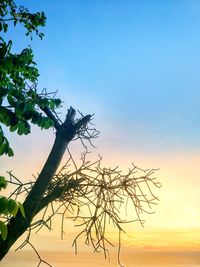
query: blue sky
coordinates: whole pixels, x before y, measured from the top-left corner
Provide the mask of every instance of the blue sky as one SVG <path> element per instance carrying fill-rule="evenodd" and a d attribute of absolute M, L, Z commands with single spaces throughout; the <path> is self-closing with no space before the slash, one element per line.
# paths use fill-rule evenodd
<path fill-rule="evenodd" d="M 103 155 L 108 164 L 112 162 L 124 166 L 134 161 L 141 167 L 161 168 L 159 172 L 163 183 L 160 195 L 161 200 L 155 217 L 147 220 L 154 227 L 171 227 L 185 229 L 199 227 L 200 215 L 199 199 L 200 177 L 199 167 L 200 155 L 200 17 L 200 2 L 195 0 L 185 1 L 139 1 L 99 0 L 43 1 L 35 0 L 28 3 L 30 10 L 43 10 L 47 16 L 47 24 L 44 30 L 45 36 L 42 42 L 36 36 L 32 42 L 25 38 L 23 29 L 11 31 L 12 38 L 15 38 L 15 47 L 17 51 L 24 48 L 27 43 L 32 45 L 40 72 L 39 87 L 46 87 L 50 91 L 58 90 L 58 97 L 65 101 L 63 109 L 63 115 L 70 105 L 86 114 L 95 113 L 95 125 L 101 132 L 101 136 L 97 142 L 98 148 L 97 153 Z M 2 170 L 12 169 L 27 176 L 40 170 L 55 137 L 48 132 L 33 129 L 33 133 L 27 137 L 12 136 L 16 155 L 14 159 L 3 160 Z M 28 1 L 17 1 L 25 5 Z"/>
<path fill-rule="evenodd" d="M 45 30 L 45 37 L 42 42 L 34 38 L 32 45 L 40 71 L 41 76 L 39 85 L 50 90 L 59 89 L 58 95 L 66 101 L 66 106 L 71 105 L 86 113 L 96 113 L 96 121 L 102 132 L 106 134 L 106 127 L 113 126 L 112 131 L 119 131 L 126 141 L 124 147 L 145 151 L 152 150 L 164 153 L 173 150 L 194 151 L 200 149 L 200 111 L 199 104 L 200 93 L 199 89 L 200 83 L 200 55 L 199 51 L 200 43 L 200 5 L 198 1 L 111 1 L 107 0 L 91 1 L 35 1 L 29 4 L 31 10 L 44 10 L 48 18 Z M 25 46 L 21 39 L 18 46 Z"/>

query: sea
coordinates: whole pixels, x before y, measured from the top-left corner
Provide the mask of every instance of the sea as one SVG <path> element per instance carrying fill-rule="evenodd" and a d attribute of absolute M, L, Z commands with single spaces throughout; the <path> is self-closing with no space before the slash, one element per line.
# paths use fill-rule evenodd
<path fill-rule="evenodd" d="M 200 267 L 200 252 L 196 251 L 179 251 L 175 252 L 165 251 L 134 251 L 127 253 L 123 253 L 120 260 L 121 262 L 121 266 L 128 267 Z M 110 258 L 105 259 L 102 254 L 97 253 L 85 252 L 79 252 L 76 256 L 73 252 L 63 251 L 59 252 L 49 251 L 43 251 L 39 253 L 43 260 L 50 264 L 53 267 L 116 267 L 120 266 L 117 258 L 117 254 L 110 255 Z M 50 266 L 44 262 L 40 262 L 36 254 L 32 251 L 20 251 L 16 252 L 12 251 L 0 262 L 0 267 L 46 267 Z"/>

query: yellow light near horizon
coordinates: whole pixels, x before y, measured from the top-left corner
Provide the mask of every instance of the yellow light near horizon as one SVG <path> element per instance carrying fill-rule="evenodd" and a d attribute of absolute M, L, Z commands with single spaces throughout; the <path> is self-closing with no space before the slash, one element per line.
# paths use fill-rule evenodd
<path fill-rule="evenodd" d="M 127 234 L 123 236 L 123 246 L 132 247 L 169 247 L 199 248 L 200 238 L 200 203 L 199 199 L 200 193 L 200 171 L 199 167 L 200 157 L 200 153 L 194 153 L 186 154 L 179 152 L 173 154 L 159 155 L 155 153 L 151 155 L 137 154 L 129 152 L 121 154 L 121 151 L 101 151 L 104 155 L 103 164 L 107 166 L 115 166 L 119 164 L 121 169 L 126 171 L 133 160 L 137 166 L 145 169 L 151 167 L 161 169 L 155 174 L 163 185 L 161 189 L 155 191 L 161 201 L 151 210 L 156 212 L 152 215 L 144 214 L 140 217 L 146 221 L 144 228 L 143 230 L 138 223 L 134 223 L 126 227 Z M 32 154 L 31 159 L 19 157 L 15 163 L 18 171 L 17 177 L 20 177 L 20 171 L 28 181 L 30 176 L 25 175 L 32 172 L 32 162 L 36 162 Z M 59 233 L 55 234 L 54 233 L 44 232 L 44 241 L 42 246 L 45 249 L 50 247 L 47 236 L 51 236 L 53 233 L 53 237 L 59 244 Z M 72 236 L 74 231 L 71 222 L 66 224 L 68 228 L 66 228 L 66 238 L 68 235 Z M 118 238 L 117 233 L 109 233 L 110 239 L 117 243 Z M 56 219 L 54 229 L 60 229 L 60 221 Z M 35 169 L 39 166 L 39 171 L 43 163 L 39 162 Z M 173 244 L 170 240 L 169 236 L 173 236 Z M 94 155 L 94 159 L 97 159 L 98 155 Z M 130 214 L 127 219 L 131 216 L 131 211 L 129 208 Z"/>
<path fill-rule="evenodd" d="M 134 250 L 141 249 L 145 249 L 168 250 L 195 250 L 199 250 L 200 246 L 200 238 L 199 240 L 200 232 L 200 228 L 196 229 L 192 229 L 184 230 L 177 229 L 177 230 L 150 231 L 145 230 L 141 231 L 129 232 L 125 234 L 122 234 L 121 238 L 122 246 L 125 249 Z M 109 234 L 109 238 L 116 244 L 118 243 L 118 233 L 114 232 Z"/>

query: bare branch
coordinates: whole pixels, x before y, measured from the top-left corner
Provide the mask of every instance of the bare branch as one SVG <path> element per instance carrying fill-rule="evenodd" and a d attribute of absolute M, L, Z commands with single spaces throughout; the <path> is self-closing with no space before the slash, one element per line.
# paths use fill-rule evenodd
<path fill-rule="evenodd" d="M 142 213 L 152 213 L 151 209 L 153 205 L 157 204 L 158 199 L 152 192 L 153 187 L 160 187 L 161 185 L 153 175 L 156 170 L 143 170 L 137 167 L 133 164 L 126 174 L 121 172 L 118 167 L 112 168 L 106 168 L 101 166 L 101 157 L 95 162 L 86 161 L 87 152 L 82 154 L 80 167 L 74 160 L 71 153 L 69 159 L 57 174 L 53 178 L 48 187 L 38 208 L 37 213 L 44 209 L 41 219 L 31 224 L 30 228 L 31 230 L 39 228 L 38 231 L 44 226 L 51 230 L 52 220 L 56 214 L 61 215 L 61 239 L 64 234 L 64 218 L 72 219 L 75 222 L 76 226 L 80 228 L 80 232 L 74 240 L 73 245 L 77 253 L 78 241 L 82 235 L 86 244 L 92 246 L 95 252 L 103 251 L 106 259 L 108 252 L 107 246 L 114 246 L 107 238 L 108 229 L 107 228 L 108 224 L 112 224 L 118 230 L 119 234 L 118 257 L 120 267 L 121 266 L 119 254 L 121 247 L 121 233 L 124 232 L 124 225 L 130 223 L 138 221 L 143 227 L 144 221 L 141 217 Z M 30 183 L 23 184 L 15 182 L 16 186 L 21 187 L 17 192 L 15 188 L 15 193 L 18 197 L 22 192 L 26 193 L 30 188 Z M 126 214 L 130 216 L 127 210 L 127 205 L 131 211 L 133 219 L 122 216 L 122 209 L 124 209 Z M 13 180 L 14 176 L 10 174 Z M 135 209 L 135 216 L 133 212 Z"/>
<path fill-rule="evenodd" d="M 54 122 L 54 126 L 56 130 L 58 130 L 60 126 L 60 124 L 58 120 L 53 113 L 48 107 L 40 107 L 41 109 L 47 116 L 49 118 Z"/>

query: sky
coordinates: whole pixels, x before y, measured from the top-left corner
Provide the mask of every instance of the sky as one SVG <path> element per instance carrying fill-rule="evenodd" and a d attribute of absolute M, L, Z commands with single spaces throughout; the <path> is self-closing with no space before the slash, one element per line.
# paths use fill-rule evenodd
<path fill-rule="evenodd" d="M 141 168 L 159 168 L 157 175 L 163 186 L 157 193 L 160 200 L 153 215 L 144 216 L 146 221 L 144 230 L 136 225 L 129 226 L 128 234 L 124 238 L 126 246 L 146 246 L 169 247 L 175 245 L 179 247 L 199 248 L 200 244 L 200 209 L 200 171 L 199 167 L 200 157 L 200 55 L 199 51 L 200 43 L 200 2 L 196 0 L 184 1 L 129 1 L 113 0 L 41 1 L 37 0 L 28 2 L 30 10 L 37 11 L 44 11 L 47 17 L 47 23 L 44 30 L 45 36 L 42 42 L 36 37 L 31 41 L 24 37 L 24 31 L 20 29 L 11 32 L 12 37 L 15 41 L 14 47 L 18 52 L 28 44 L 32 45 L 40 73 L 38 84 L 40 88 L 46 88 L 50 91 L 58 90 L 57 96 L 64 100 L 63 115 L 71 105 L 85 114 L 91 114 L 95 113 L 94 122 L 100 133 L 99 139 L 95 141 L 96 149 L 91 149 L 95 158 L 100 153 L 106 166 L 118 165 L 124 170 L 133 162 Z M 8 159 L 4 157 L 0 158 L 1 172 L 12 169 L 18 176 L 29 179 L 33 173 L 39 172 L 52 144 L 54 136 L 51 131 L 41 131 L 34 128 L 31 135 L 24 137 L 9 135 L 15 151 L 15 159 Z M 169 233 L 173 234 L 177 242 L 171 244 L 167 239 Z M 72 149 L 74 154 L 78 153 L 79 149 L 73 144 Z M 25 6 L 28 1 L 17 1 Z M 111 238 L 115 239 L 114 233 Z"/>

